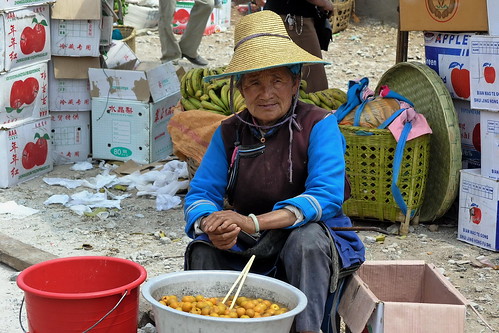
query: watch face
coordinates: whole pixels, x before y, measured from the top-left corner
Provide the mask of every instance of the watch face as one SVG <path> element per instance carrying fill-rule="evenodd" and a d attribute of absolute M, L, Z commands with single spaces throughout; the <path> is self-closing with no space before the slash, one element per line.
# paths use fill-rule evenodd
<path fill-rule="evenodd" d="M 428 12 L 432 18 L 436 21 L 441 22 L 445 22 L 450 20 L 456 13 L 458 9 L 459 5 L 459 1 L 463 0 L 426 0 L 426 7 Z"/>

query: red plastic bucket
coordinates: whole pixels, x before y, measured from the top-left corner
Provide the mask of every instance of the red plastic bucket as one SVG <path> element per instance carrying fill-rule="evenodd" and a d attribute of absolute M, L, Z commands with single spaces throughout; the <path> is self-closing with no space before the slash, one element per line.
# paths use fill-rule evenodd
<path fill-rule="evenodd" d="M 130 332 L 137 333 L 139 302 L 139 288 L 141 283 L 145 281 L 147 274 L 145 268 L 130 260 L 112 257 L 89 256 L 54 259 L 39 263 L 27 268 L 20 273 L 17 279 L 17 284 L 25 293 L 25 302 L 30 333 L 55 333 L 84 332 L 93 326 L 90 332 L 123 333 Z"/>

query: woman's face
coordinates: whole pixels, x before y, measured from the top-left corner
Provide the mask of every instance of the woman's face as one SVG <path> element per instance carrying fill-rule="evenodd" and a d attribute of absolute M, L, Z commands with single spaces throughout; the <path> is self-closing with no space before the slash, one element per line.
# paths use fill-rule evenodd
<path fill-rule="evenodd" d="M 271 125 L 287 113 L 291 105 L 293 95 L 296 93 L 299 86 L 299 78 L 294 78 L 289 69 L 285 67 L 280 67 L 264 70 L 252 73 L 244 74 L 241 79 L 241 83 L 240 87 L 241 93 L 245 99 L 245 103 L 252 116 L 258 120 L 261 125 Z"/>

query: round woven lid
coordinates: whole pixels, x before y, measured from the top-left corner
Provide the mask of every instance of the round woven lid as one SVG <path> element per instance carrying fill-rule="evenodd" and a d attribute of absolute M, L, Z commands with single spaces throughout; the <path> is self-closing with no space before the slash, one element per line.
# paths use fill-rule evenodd
<path fill-rule="evenodd" d="M 383 74 L 376 89 L 378 93 L 382 85 L 386 85 L 392 90 L 404 96 L 413 102 L 416 110 L 425 116 L 433 132 L 430 143 L 430 161 L 426 188 L 420 214 L 420 221 L 425 222 L 434 220 L 444 215 L 451 206 L 457 196 L 459 184 L 459 171 L 462 165 L 462 155 L 460 135 L 457 116 L 450 93 L 437 73 L 424 64 L 417 62 L 402 62 L 395 65 Z"/>

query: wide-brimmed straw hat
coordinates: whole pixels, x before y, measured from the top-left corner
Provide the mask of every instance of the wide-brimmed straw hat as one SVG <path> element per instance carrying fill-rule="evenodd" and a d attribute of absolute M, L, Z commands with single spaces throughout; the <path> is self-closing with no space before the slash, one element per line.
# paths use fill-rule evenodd
<path fill-rule="evenodd" d="M 283 22 L 280 16 L 274 12 L 269 10 L 264 10 L 247 15 L 240 19 L 235 28 L 234 37 L 234 53 L 230 62 L 226 67 L 222 74 L 204 77 L 208 80 L 214 79 L 257 71 L 276 67 L 289 66 L 296 64 L 310 65 L 311 64 L 329 64 L 329 63 L 311 54 L 300 47 L 292 41 L 287 32 Z"/>

